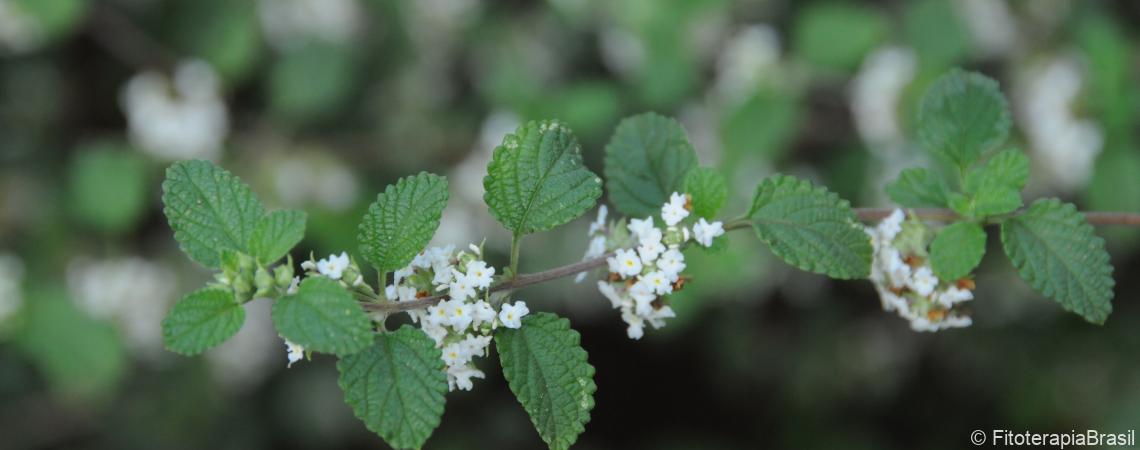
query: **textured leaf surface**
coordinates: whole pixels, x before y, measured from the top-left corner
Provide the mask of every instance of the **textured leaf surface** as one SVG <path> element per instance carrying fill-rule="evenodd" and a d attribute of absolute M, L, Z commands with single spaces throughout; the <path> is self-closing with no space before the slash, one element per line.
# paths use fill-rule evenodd
<path fill-rule="evenodd" d="M 716 169 L 699 167 L 691 170 L 685 178 L 683 185 L 683 191 L 690 194 L 692 205 L 692 212 L 698 216 L 708 219 L 713 219 L 727 199 L 727 186 L 725 178 Z"/>
<path fill-rule="evenodd" d="M 965 168 L 974 162 L 985 152 L 1004 142 L 1008 135 L 1011 122 L 1008 104 L 1000 90 L 997 82 L 980 74 L 954 69 L 937 80 L 928 90 L 921 101 L 918 124 L 918 136 L 928 150 L 959 167 Z"/>
<path fill-rule="evenodd" d="M 985 253 L 986 235 L 982 227 L 976 223 L 968 222 L 957 222 L 942 229 L 931 243 L 930 257 L 932 269 L 941 280 L 953 281 L 967 276 L 980 262 Z"/>
<path fill-rule="evenodd" d="M 442 212 L 449 198 L 447 178 L 424 172 L 414 176 L 402 178 L 394 185 L 389 185 L 370 206 L 360 225 L 358 238 L 361 254 L 381 271 L 393 271 L 405 267 L 430 241 L 439 225 Z"/>
<path fill-rule="evenodd" d="M 1111 312 L 1114 282 L 1108 253 L 1101 238 L 1096 236 L 1092 227 L 1074 206 L 1056 199 L 1042 199 L 1035 202 L 1022 214 L 1004 221 L 1000 230 L 1004 249 L 1023 279 L 1038 292 L 1060 303 L 1063 308 L 1080 315 L 1090 322 L 1102 324 Z"/>
<path fill-rule="evenodd" d="M 682 126 L 673 119 L 653 113 L 645 113 L 624 119 L 618 126 L 605 149 L 604 171 L 606 176 L 609 199 L 620 212 L 637 217 L 656 215 L 671 193 L 680 191 L 687 173 L 697 165 L 696 153 L 689 141 Z"/>
<path fill-rule="evenodd" d="M 587 352 L 581 347 L 579 333 L 570 328 L 569 321 L 550 313 L 537 313 L 524 318 L 520 329 L 500 329 L 495 338 L 504 374 L 510 388 L 527 412 L 542 439 L 553 449 L 565 449 L 570 447 L 584 430 L 594 404 L 593 396 L 596 386 L 593 379 L 594 369 L 587 361 Z"/>
<path fill-rule="evenodd" d="M 601 194 L 601 180 L 583 165 L 580 146 L 571 131 L 562 123 L 555 121 L 531 121 L 505 137 L 502 145 L 496 148 L 484 182 L 485 191 L 484 199 L 494 217 L 517 236 L 545 230 L 567 223 L 592 208 Z"/>
<path fill-rule="evenodd" d="M 231 337 L 239 331 L 245 319 L 245 310 L 241 305 L 235 302 L 232 294 L 226 290 L 215 288 L 207 288 L 189 294 L 174 305 L 162 324 L 164 342 L 168 350 L 185 355 L 195 355 L 220 344 Z"/>
<path fill-rule="evenodd" d="M 871 258 L 870 239 L 858 222 L 848 202 L 822 187 L 815 187 L 810 182 L 783 175 L 776 175 L 762 181 L 756 192 L 749 215 L 759 236 L 779 258 L 798 268 L 842 279 L 864 278 L 869 274 Z"/>
<path fill-rule="evenodd" d="M 447 379 L 440 353 L 431 339 L 419 329 L 405 325 L 395 332 L 378 334 L 371 346 L 361 352 L 341 358 L 336 365 L 340 374 L 338 382 L 345 396 L 345 401 L 370 430 L 378 434 L 393 448 L 420 448 L 438 426 L 445 407 L 445 395 L 448 388 Z"/>
<path fill-rule="evenodd" d="M 980 217 L 1011 212 L 1023 205 L 1020 192 L 1027 182 L 1029 174 L 1029 161 L 1027 156 L 1019 150 L 1009 149 L 996 154 L 984 165 L 972 170 L 967 174 L 964 185 L 964 190 L 971 198 L 969 207 L 958 213 Z"/>
<path fill-rule="evenodd" d="M 305 280 L 299 288 L 298 292 L 281 298 L 273 305 L 272 316 L 276 327 L 281 336 L 312 351 L 335 354 L 341 356 L 352 354 L 362 350 L 370 344 L 372 334 L 370 320 L 348 291 L 336 281 L 323 277 L 313 277 Z"/>
<path fill-rule="evenodd" d="M 248 253 L 248 244 L 264 213 L 264 208 L 250 191 L 249 187 L 229 172 L 206 161 L 194 160 L 176 162 L 167 169 L 163 189 L 164 212 L 182 250 L 192 259 L 207 267 L 218 268 L 221 251 L 228 249 Z"/>
<path fill-rule="evenodd" d="M 305 231 L 306 213 L 300 211 L 284 210 L 278 210 L 263 216 L 253 234 L 251 238 L 249 248 L 250 254 L 263 264 L 269 264 L 283 257 L 302 240 Z"/>
<path fill-rule="evenodd" d="M 897 179 L 886 186 L 886 191 L 892 200 L 902 206 L 910 208 L 933 207 L 945 207 L 947 203 L 947 186 L 938 174 L 928 169 L 922 168 L 910 168 L 902 171 Z"/>

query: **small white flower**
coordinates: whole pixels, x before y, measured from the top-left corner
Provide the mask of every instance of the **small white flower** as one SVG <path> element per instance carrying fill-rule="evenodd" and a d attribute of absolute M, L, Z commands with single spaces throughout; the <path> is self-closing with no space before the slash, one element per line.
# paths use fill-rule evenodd
<path fill-rule="evenodd" d="M 913 276 L 908 280 L 907 284 L 910 288 L 921 296 L 927 296 L 931 294 L 937 285 L 939 281 L 928 266 L 923 266 L 914 272 Z"/>
<path fill-rule="evenodd" d="M 906 280 L 910 279 L 911 275 L 911 267 L 903 259 L 898 250 L 893 247 L 881 252 L 885 266 L 885 270 L 888 276 L 891 280 L 891 287 L 896 288 L 901 288 L 906 284 Z"/>
<path fill-rule="evenodd" d="M 489 323 L 493 322 L 496 316 L 496 313 L 493 307 L 485 301 L 481 300 L 473 304 L 471 314 L 473 321 L 473 325 L 477 327 L 484 323 Z"/>
<path fill-rule="evenodd" d="M 616 251 L 614 256 L 607 259 L 610 272 L 617 273 L 624 277 L 628 277 L 635 276 L 641 273 L 642 269 L 642 262 L 639 256 L 635 251 L 627 249 L 620 249 Z"/>
<path fill-rule="evenodd" d="M 486 376 L 483 372 L 469 365 L 462 365 L 449 367 L 447 371 L 449 386 L 449 390 L 453 390 L 457 389 L 470 391 L 473 387 L 472 378 L 477 378 L 482 379 Z"/>
<path fill-rule="evenodd" d="M 636 237 L 641 238 L 641 236 L 645 235 L 655 229 L 654 220 L 652 216 L 642 219 L 631 219 L 627 227 L 630 232 Z"/>
<path fill-rule="evenodd" d="M 517 301 L 513 305 L 505 304 L 503 305 L 499 314 L 499 321 L 508 328 L 517 328 L 521 327 L 521 319 L 529 313 L 526 303 L 522 301 Z"/>
<path fill-rule="evenodd" d="M 636 283 L 629 289 L 628 293 L 635 303 L 635 309 L 638 315 L 648 315 L 652 309 L 652 302 L 657 298 L 653 286 L 643 279 Z"/>
<path fill-rule="evenodd" d="M 901 231 L 901 225 L 905 218 L 905 215 L 901 209 L 895 209 L 891 214 L 882 221 L 880 223 L 877 228 L 881 239 L 884 243 L 888 243 L 894 239 L 897 234 Z"/>
<path fill-rule="evenodd" d="M 966 289 L 961 289 L 955 286 L 952 286 L 942 292 L 937 294 L 937 301 L 947 308 L 949 308 L 958 303 L 974 299 L 971 291 Z"/>
<path fill-rule="evenodd" d="M 447 306 L 448 322 L 456 331 L 462 331 L 468 328 L 471 324 L 473 320 L 471 305 L 457 300 L 451 300 Z"/>
<path fill-rule="evenodd" d="M 471 360 L 471 355 L 468 351 L 468 347 L 461 342 L 457 342 L 445 346 L 442 350 L 442 360 L 449 366 L 463 365 Z"/>
<path fill-rule="evenodd" d="M 440 326 L 448 324 L 449 313 L 448 308 L 450 304 L 450 300 L 444 300 L 439 302 L 435 305 L 428 308 L 425 318 L 425 324 L 439 325 Z"/>
<path fill-rule="evenodd" d="M 637 251 L 639 256 L 644 264 L 647 265 L 653 264 L 656 260 L 667 248 L 659 241 L 649 241 L 638 246 Z"/>
<path fill-rule="evenodd" d="M 667 276 L 670 282 L 675 282 L 686 267 L 683 253 L 678 249 L 669 249 L 660 256 L 656 262 L 658 269 Z"/>
<path fill-rule="evenodd" d="M 629 312 L 623 312 L 622 316 L 622 320 L 628 324 L 627 331 L 627 335 L 630 339 L 639 340 L 644 335 L 644 319 L 636 315 Z"/>
<path fill-rule="evenodd" d="M 492 336 L 478 336 L 470 334 L 467 334 L 465 339 L 459 342 L 464 348 L 469 358 L 476 356 L 486 356 L 486 352 L 492 339 Z"/>
<path fill-rule="evenodd" d="M 434 323 L 426 319 L 426 318 L 435 314 L 429 314 L 421 322 L 421 330 L 435 341 L 437 348 L 441 345 L 449 333 L 445 327 L 438 322 Z"/>
<path fill-rule="evenodd" d="M 285 340 L 285 344 L 287 349 L 288 364 L 287 367 L 291 367 L 292 364 L 304 358 L 305 350 L 302 346 L 294 343 L 288 340 Z"/>
<path fill-rule="evenodd" d="M 453 274 L 454 268 L 449 265 L 433 265 L 434 276 L 433 277 L 432 284 L 438 286 L 442 285 L 446 286 L 453 281 Z"/>
<path fill-rule="evenodd" d="M 626 304 L 629 300 L 620 295 L 610 282 L 600 280 L 597 284 L 599 291 L 610 301 L 613 308 L 619 308 Z"/>
<path fill-rule="evenodd" d="M 299 285 L 301 280 L 299 276 L 295 276 L 291 282 L 289 286 L 286 291 L 286 294 L 296 294 L 299 289 Z"/>
<path fill-rule="evenodd" d="M 706 247 L 710 247 L 712 245 L 713 239 L 724 234 L 723 223 L 719 221 L 708 223 L 704 218 L 700 218 L 698 222 L 693 227 L 693 233 L 696 241 L 700 244 Z"/>
<path fill-rule="evenodd" d="M 397 285 L 401 284 L 402 280 L 414 274 L 415 267 L 411 265 L 407 266 L 407 267 L 397 270 L 393 273 L 393 284 Z"/>
<path fill-rule="evenodd" d="M 643 282 L 653 289 L 654 293 L 658 295 L 665 295 L 672 292 L 672 283 L 664 273 L 660 271 L 654 271 L 643 276 L 641 282 Z"/>
<path fill-rule="evenodd" d="M 467 263 L 466 273 L 468 283 L 479 289 L 485 289 L 489 287 L 492 281 L 492 278 L 495 273 L 495 269 L 488 266 L 484 261 L 478 260 Z"/>
<path fill-rule="evenodd" d="M 597 216 L 596 220 L 592 223 L 590 225 L 588 233 L 588 236 L 592 236 L 596 234 L 604 231 L 606 224 L 606 219 L 608 212 L 607 206 L 603 204 L 599 207 Z"/>
<path fill-rule="evenodd" d="M 319 273 L 331 279 L 338 280 L 342 277 L 343 271 L 348 268 L 349 262 L 349 258 L 346 252 L 343 252 L 339 255 L 331 255 L 326 259 L 319 260 L 316 266 Z"/>
<path fill-rule="evenodd" d="M 665 321 L 664 319 L 676 317 L 675 313 L 670 306 L 662 306 L 661 308 L 654 310 L 651 314 L 646 317 L 646 319 L 654 329 L 659 329 L 665 326 Z"/>
<path fill-rule="evenodd" d="M 685 207 L 687 202 L 686 195 L 674 192 L 667 203 L 662 207 L 661 216 L 667 226 L 673 226 L 680 222 L 688 216 L 689 212 Z"/>
<path fill-rule="evenodd" d="M 449 295 L 452 300 L 462 301 L 475 296 L 475 288 L 471 283 L 467 276 L 452 269 L 454 271 L 452 280 L 449 285 Z"/>

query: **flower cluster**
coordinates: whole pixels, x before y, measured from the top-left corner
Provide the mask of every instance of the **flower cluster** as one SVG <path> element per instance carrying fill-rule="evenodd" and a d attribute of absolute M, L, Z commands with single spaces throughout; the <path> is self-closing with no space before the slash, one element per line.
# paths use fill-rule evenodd
<path fill-rule="evenodd" d="M 691 239 L 704 246 L 711 246 L 715 238 L 724 234 L 723 224 L 719 222 L 708 223 L 703 217 L 690 229 L 681 223 L 690 215 L 689 195 L 673 193 L 661 211 L 661 216 L 666 228 L 656 228 L 654 216 L 630 220 L 624 230 L 616 225 L 611 232 L 606 225 L 606 207 L 599 208 L 598 218 L 589 229 L 590 245 L 585 258 L 599 257 L 605 254 L 608 234 L 613 236 L 613 241 L 636 243 L 628 248 L 617 248 L 607 260 L 609 277 L 598 282 L 598 289 L 611 303 L 614 308 L 621 310 L 622 320 L 628 324 L 627 335 L 632 339 L 641 339 L 646 322 L 655 328 L 664 327 L 665 319 L 676 317 L 674 312 L 662 298 L 683 287 L 684 281 L 682 273 L 686 266 L 681 247 Z"/>
<path fill-rule="evenodd" d="M 221 93 L 221 82 L 214 70 L 208 63 L 196 59 L 179 63 L 172 79 L 163 74 L 152 71 L 143 72 L 131 78 L 123 89 L 120 98 L 120 102 L 127 118 L 131 141 L 144 151 L 158 158 L 168 160 L 199 159 L 218 160 L 230 126 L 228 111 Z"/>
<path fill-rule="evenodd" d="M 973 299 L 974 282 L 967 278 L 959 280 L 941 280 L 934 274 L 928 261 L 927 247 L 932 237 L 931 229 L 917 219 L 906 220 L 903 212 L 897 209 L 876 227 L 867 227 L 866 232 L 871 236 L 874 249 L 874 254 L 870 278 L 880 295 L 884 310 L 897 312 L 899 316 L 909 321 L 914 331 L 937 331 L 943 329 L 971 326 L 972 320 L 961 308 L 962 303 Z"/>
<path fill-rule="evenodd" d="M 472 361 L 475 356 L 486 356 L 492 331 L 499 327 L 520 328 L 522 318 L 530 312 L 523 301 L 501 305 L 497 312 L 490 299 L 489 291 L 497 271 L 481 259 L 482 249 L 471 244 L 470 251 L 455 252 L 454 246 L 428 248 L 414 258 L 410 265 L 394 273 L 392 284 L 386 287 L 384 296 L 393 301 L 409 301 L 428 296 L 435 292 L 446 292 L 448 297 L 424 311 L 408 311 L 414 321 L 418 321 L 422 329 L 442 351 L 442 358 L 446 365 L 450 390 L 473 388 L 472 378 L 484 378 L 484 373 L 475 367 Z"/>

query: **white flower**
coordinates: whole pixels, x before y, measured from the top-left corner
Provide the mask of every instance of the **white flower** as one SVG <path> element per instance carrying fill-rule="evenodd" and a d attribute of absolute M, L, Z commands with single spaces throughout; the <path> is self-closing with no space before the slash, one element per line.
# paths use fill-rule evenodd
<path fill-rule="evenodd" d="M 653 271 L 642 277 L 641 282 L 643 282 L 650 286 L 657 295 L 665 295 L 672 292 L 672 283 L 664 273 L 660 271 Z"/>
<path fill-rule="evenodd" d="M 204 61 L 191 60 L 178 63 L 172 80 L 162 73 L 150 71 L 136 75 L 129 80 L 120 95 L 120 102 L 127 119 L 131 141 L 142 150 L 163 160 L 196 159 L 218 160 L 226 137 L 229 132 L 229 114 L 220 92 L 221 82 L 211 66 Z"/>
<path fill-rule="evenodd" d="M 486 356 L 486 352 L 492 339 L 492 336 L 478 336 L 471 334 L 467 334 L 465 339 L 459 342 L 464 348 L 469 358 L 476 356 Z"/>
<path fill-rule="evenodd" d="M 632 339 L 638 340 L 644 335 L 644 319 L 636 315 L 629 312 L 623 312 L 622 316 L 622 320 L 628 324 L 627 331 L 627 336 Z"/>
<path fill-rule="evenodd" d="M 683 253 L 678 249 L 669 249 L 662 254 L 656 261 L 657 267 L 671 282 L 675 282 L 678 278 L 680 274 L 686 267 Z"/>
<path fill-rule="evenodd" d="M 480 300 L 475 303 L 474 304 L 471 309 L 471 315 L 473 319 L 473 325 L 476 327 L 484 323 L 490 323 L 494 321 L 496 313 L 493 307 L 485 301 Z"/>
<path fill-rule="evenodd" d="M 415 269 L 412 265 L 407 266 L 407 267 L 394 271 L 393 276 L 393 284 L 398 285 L 406 278 L 414 273 Z"/>
<path fill-rule="evenodd" d="M 939 280 L 928 266 L 923 266 L 915 271 L 911 279 L 908 279 L 907 286 L 923 297 L 930 295 L 938 284 Z"/>
<path fill-rule="evenodd" d="M 659 329 L 665 326 L 665 321 L 664 319 L 676 317 L 675 313 L 670 306 L 666 305 L 651 312 L 651 314 L 646 317 L 646 319 L 654 329 Z"/>
<path fill-rule="evenodd" d="M 660 254 L 664 252 L 667 248 L 658 240 L 656 241 L 649 241 L 642 244 L 637 248 L 638 254 L 644 264 L 648 265 L 653 264 Z"/>
<path fill-rule="evenodd" d="M 440 325 L 447 325 L 450 316 L 448 309 L 450 302 L 449 300 L 443 300 L 428 308 L 425 318 L 425 324 Z"/>
<path fill-rule="evenodd" d="M 428 317 L 436 315 L 434 313 L 426 316 L 421 322 L 421 330 L 435 341 L 437 347 L 441 345 L 448 334 L 447 329 L 441 324 L 437 322 L 433 322 L 425 319 Z"/>
<path fill-rule="evenodd" d="M 289 361 L 287 367 L 291 367 L 292 364 L 304 358 L 305 350 L 303 346 L 296 344 L 288 340 L 285 340 L 285 344 L 287 348 L 287 356 Z"/>
<path fill-rule="evenodd" d="M 438 265 L 433 267 L 434 274 L 432 284 L 438 286 L 445 286 L 449 284 L 453 281 L 453 276 L 454 268 L 449 265 Z"/>
<path fill-rule="evenodd" d="M 905 218 L 905 215 L 901 209 L 896 209 L 882 221 L 881 221 L 877 228 L 880 236 L 881 242 L 886 243 L 893 241 L 893 240 L 901 230 L 901 225 Z"/>
<path fill-rule="evenodd" d="M 687 202 L 686 195 L 674 192 L 671 196 L 669 201 L 662 207 L 661 216 L 667 226 L 673 226 L 680 222 L 688 216 L 689 212 L 685 207 Z"/>
<path fill-rule="evenodd" d="M 654 287 L 646 280 L 642 279 L 629 288 L 628 294 L 635 301 L 635 309 L 638 315 L 648 315 L 652 309 L 652 302 L 657 298 Z"/>
<path fill-rule="evenodd" d="M 590 225 L 588 233 L 588 236 L 592 236 L 596 234 L 604 231 L 606 223 L 606 219 L 608 212 L 607 206 L 603 204 L 599 206 L 598 212 L 596 220 L 592 223 Z"/>
<path fill-rule="evenodd" d="M 442 350 L 442 360 L 449 366 L 463 365 L 470 361 L 472 356 L 468 351 L 468 346 L 461 342 L 456 342 L 445 346 Z"/>
<path fill-rule="evenodd" d="M 631 219 L 627 227 L 632 234 L 640 239 L 644 235 L 645 235 L 655 228 L 654 224 L 654 220 L 652 216 L 642 219 Z"/>
<path fill-rule="evenodd" d="M 349 266 L 349 258 L 346 252 L 343 252 L 339 255 L 331 255 L 326 259 L 322 259 L 316 263 L 316 268 L 320 274 L 335 280 L 339 280 L 342 276 L 344 270 Z"/>
<path fill-rule="evenodd" d="M 508 328 L 517 328 L 521 327 L 521 319 L 529 313 L 526 303 L 522 301 L 517 301 L 513 305 L 503 304 L 499 314 L 499 321 Z"/>
<path fill-rule="evenodd" d="M 475 289 L 467 276 L 451 269 L 454 271 L 452 280 L 449 285 L 449 295 L 453 300 L 462 301 L 475 296 Z"/>
<path fill-rule="evenodd" d="M 447 372 L 449 386 L 449 390 L 454 390 L 457 388 L 461 390 L 471 390 L 473 387 L 472 378 L 476 378 L 483 379 L 486 375 L 481 371 L 468 365 L 448 367 Z"/>
<path fill-rule="evenodd" d="M 719 221 L 708 223 L 704 218 L 700 218 L 698 222 L 693 227 L 693 233 L 697 242 L 706 247 L 710 247 L 712 245 L 713 239 L 724 234 L 723 223 Z"/>
<path fill-rule="evenodd" d="M 446 309 L 448 317 L 447 322 L 450 325 L 457 331 L 463 331 L 469 327 L 473 320 L 471 305 L 458 300 L 449 300 Z"/>
<path fill-rule="evenodd" d="M 597 284 L 599 291 L 610 301 L 613 308 L 619 308 L 626 304 L 629 300 L 620 295 L 610 282 L 600 280 Z"/>
<path fill-rule="evenodd" d="M 605 254 L 607 239 L 605 235 L 600 235 L 591 239 L 587 250 L 582 259 L 586 260 L 600 257 Z M 588 272 L 580 272 L 575 279 L 575 283 L 579 283 L 586 278 Z"/>
<path fill-rule="evenodd" d="M 971 291 L 966 289 L 961 289 L 955 286 L 952 286 L 944 291 L 937 294 L 937 301 L 947 308 L 949 308 L 958 303 L 974 299 Z"/>
<path fill-rule="evenodd" d="M 617 273 L 625 277 L 635 276 L 641 273 L 642 269 L 642 262 L 639 256 L 635 251 L 626 249 L 620 249 L 616 251 L 614 256 L 607 259 L 610 272 Z"/>
<path fill-rule="evenodd" d="M 474 287 L 480 289 L 485 289 L 489 287 L 492 281 L 492 278 L 495 273 L 495 269 L 488 266 L 484 261 L 478 260 L 467 263 L 466 273 L 468 283 Z"/>
<path fill-rule="evenodd" d="M 298 292 L 301 279 L 299 276 L 295 276 L 286 290 L 286 294 L 295 294 Z"/>
<path fill-rule="evenodd" d="M 885 265 L 885 270 L 891 281 L 891 287 L 900 288 L 904 286 L 907 280 L 911 278 L 911 267 L 903 259 L 897 249 L 892 247 L 881 252 L 883 261 Z"/>

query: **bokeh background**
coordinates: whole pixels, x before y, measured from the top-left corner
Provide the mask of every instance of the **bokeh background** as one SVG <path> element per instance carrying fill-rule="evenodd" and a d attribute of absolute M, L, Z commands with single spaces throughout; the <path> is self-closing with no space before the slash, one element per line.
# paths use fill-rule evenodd
<path fill-rule="evenodd" d="M 1140 3 L 1131 1 L 997 0 L 838 1 L 728 0 L 0 0 L 0 449 L 385 448 L 343 405 L 332 358 L 320 356 L 286 370 L 285 346 L 272 329 L 265 301 L 250 302 L 246 326 L 235 339 L 197 359 L 164 352 L 158 324 L 171 304 L 210 275 L 179 254 L 161 211 L 160 185 L 165 165 L 188 157 L 214 160 L 241 176 L 269 206 L 306 209 L 309 232 L 295 256 L 355 250 L 356 223 L 375 194 L 399 177 L 425 170 L 449 176 L 452 196 L 435 243 L 463 245 L 486 238 L 491 261 L 504 264 L 509 237 L 484 209 L 481 180 L 493 147 L 522 120 L 557 117 L 568 122 L 583 144 L 587 165 L 600 174 L 604 144 L 621 117 L 651 109 L 681 120 L 705 165 L 721 168 L 734 186 L 726 215 L 736 214 L 761 178 L 779 171 L 820 181 L 861 207 L 889 205 L 881 187 L 903 168 L 926 161 L 911 137 L 917 99 L 934 78 L 957 65 L 998 78 L 1015 114 L 1015 145 L 1031 154 L 1033 169 L 1027 196 L 1059 196 L 1086 209 L 1140 211 Z M 883 312 L 869 282 L 835 282 L 782 265 L 749 233 L 734 233 L 727 253 L 688 255 L 694 280 L 672 302 L 680 317 L 639 341 L 628 340 L 619 317 L 591 286 L 564 280 L 520 291 L 516 297 L 571 318 L 597 371 L 597 408 L 577 448 L 962 448 L 973 429 L 1126 431 L 1140 424 L 1140 286 L 1137 230 L 1102 228 L 1116 267 L 1116 311 L 1104 326 L 1092 326 L 1029 290 L 1001 255 L 994 235 L 979 275 L 973 327 L 934 334 L 913 334 L 905 321 Z M 453 392 L 429 448 L 541 448 L 541 442 L 503 381 L 494 356 L 482 361 L 488 376 L 471 392 Z M 586 247 L 586 219 L 524 240 L 522 270 L 535 271 L 577 260 Z"/>

